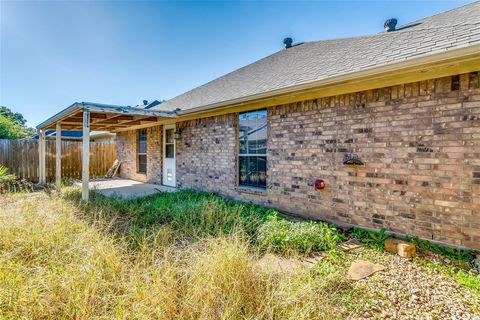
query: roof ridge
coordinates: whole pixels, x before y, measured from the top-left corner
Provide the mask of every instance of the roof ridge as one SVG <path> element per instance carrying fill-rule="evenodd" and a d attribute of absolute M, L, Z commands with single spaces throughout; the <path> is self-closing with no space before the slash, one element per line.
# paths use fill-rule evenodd
<path fill-rule="evenodd" d="M 467 6 L 469 6 L 475 4 L 479 4 L 480 2 L 480 1 L 474 1 L 463 5 L 462 6 L 453 8 L 446 11 L 440 12 L 436 14 L 419 19 L 409 22 L 400 26 L 398 29 L 402 27 L 408 26 L 415 23 L 436 17 L 442 15 L 449 13 L 453 11 L 459 10 Z"/>
<path fill-rule="evenodd" d="M 479 24 L 480 22 L 475 23 L 469 21 L 465 21 L 438 26 L 426 26 L 424 27 L 417 25 L 412 26 L 412 24 L 441 15 L 475 4 L 480 4 L 480 0 L 476 1 L 442 12 L 403 24 L 393 31 L 389 32 L 382 31 L 377 33 L 346 37 L 326 39 L 307 41 L 303 43 L 315 43 L 325 41 L 333 41 L 351 39 L 355 39 L 372 37 L 384 34 L 394 34 L 400 31 L 404 32 L 409 31 L 432 29 L 437 29 L 450 27 L 462 25 L 472 25 Z M 414 27 L 416 29 L 409 29 Z"/>
<path fill-rule="evenodd" d="M 403 29 L 399 28 L 394 31 L 388 32 L 383 31 L 378 33 L 365 35 L 347 37 L 339 38 L 328 39 L 308 41 L 303 42 L 303 44 L 309 44 L 321 42 L 332 42 L 342 40 L 357 39 L 375 37 L 382 35 L 392 35 L 397 34 L 400 32 L 404 33 L 411 32 L 415 32 L 419 30 L 438 29 L 449 28 L 462 25 L 479 25 L 480 22 L 475 23 L 471 22 L 465 22 L 461 23 L 451 24 L 439 26 L 419 27 L 414 28 L 416 29 L 405 28 Z M 272 55 L 279 52 L 281 51 L 274 52 Z"/>

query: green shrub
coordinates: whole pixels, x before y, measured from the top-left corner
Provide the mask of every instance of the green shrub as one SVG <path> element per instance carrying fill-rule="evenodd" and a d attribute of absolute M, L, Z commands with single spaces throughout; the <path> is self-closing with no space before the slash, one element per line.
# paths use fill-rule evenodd
<path fill-rule="evenodd" d="M 9 174 L 9 169 L 3 166 L 0 166 L 0 193 L 11 192 L 29 192 L 33 191 L 33 184 L 23 179 L 19 179 L 13 174 Z"/>
<path fill-rule="evenodd" d="M 378 231 L 369 231 L 359 228 L 354 228 L 350 235 L 361 240 L 364 244 L 370 247 L 374 248 L 378 250 L 384 250 L 384 241 L 391 236 L 387 234 L 385 228 Z"/>
<path fill-rule="evenodd" d="M 271 250 L 275 252 L 281 252 L 296 251 L 300 253 L 308 253 L 318 251 L 330 250 L 338 243 L 344 239 L 341 233 L 333 226 L 326 223 L 309 221 L 294 222 L 282 219 L 275 215 L 271 215 L 264 224 L 259 227 L 257 238 L 257 242 L 260 248 L 266 250 Z"/>

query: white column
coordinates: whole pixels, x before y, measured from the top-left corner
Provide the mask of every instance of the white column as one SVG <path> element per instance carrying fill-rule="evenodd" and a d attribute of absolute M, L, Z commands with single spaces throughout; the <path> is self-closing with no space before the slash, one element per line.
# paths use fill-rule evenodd
<path fill-rule="evenodd" d="M 83 111 L 83 127 L 82 150 L 82 200 L 88 203 L 89 195 L 89 152 L 90 142 L 89 138 L 90 132 L 90 111 Z"/>
<path fill-rule="evenodd" d="M 44 184 L 46 183 L 46 162 L 45 141 L 45 130 L 39 130 L 39 184 L 43 185 Z"/>
<path fill-rule="evenodd" d="M 56 158 L 55 156 L 56 162 L 56 186 L 59 191 L 61 187 L 61 124 L 59 121 L 56 125 Z"/>

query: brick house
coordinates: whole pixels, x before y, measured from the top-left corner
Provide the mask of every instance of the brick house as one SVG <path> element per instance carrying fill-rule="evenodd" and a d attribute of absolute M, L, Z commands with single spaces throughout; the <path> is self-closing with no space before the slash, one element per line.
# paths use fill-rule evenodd
<path fill-rule="evenodd" d="M 266 205 L 297 216 L 377 229 L 383 228 L 396 233 L 414 235 L 427 239 L 480 250 L 480 1 L 453 10 L 397 27 L 394 18 L 386 22 L 384 32 L 368 36 L 292 44 L 291 39 L 285 39 L 285 49 L 144 111 L 143 118 L 126 120 L 121 127 L 103 125 L 112 116 L 103 118 L 91 125 L 95 130 L 116 129 L 118 158 L 122 163 L 120 175 L 125 178 L 183 188 L 191 188 Z M 49 121 L 39 128 L 50 128 L 55 121 Z M 76 109 L 68 114 L 81 115 L 81 109 Z M 93 115 L 101 112 L 84 106 Z"/>

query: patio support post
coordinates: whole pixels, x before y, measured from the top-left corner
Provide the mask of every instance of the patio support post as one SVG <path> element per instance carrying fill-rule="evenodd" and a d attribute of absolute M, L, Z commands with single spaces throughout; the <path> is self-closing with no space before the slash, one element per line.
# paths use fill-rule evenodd
<path fill-rule="evenodd" d="M 56 187 L 59 191 L 61 187 L 61 123 L 57 121 L 56 126 L 56 157 L 55 155 L 56 163 Z"/>
<path fill-rule="evenodd" d="M 88 203 L 89 195 L 89 165 L 90 129 L 90 112 L 84 109 L 83 114 L 83 125 L 82 148 L 82 200 Z"/>
<path fill-rule="evenodd" d="M 45 136 L 45 130 L 39 130 L 39 145 L 38 143 L 39 149 L 39 184 L 43 186 L 46 182 L 46 165 Z"/>

